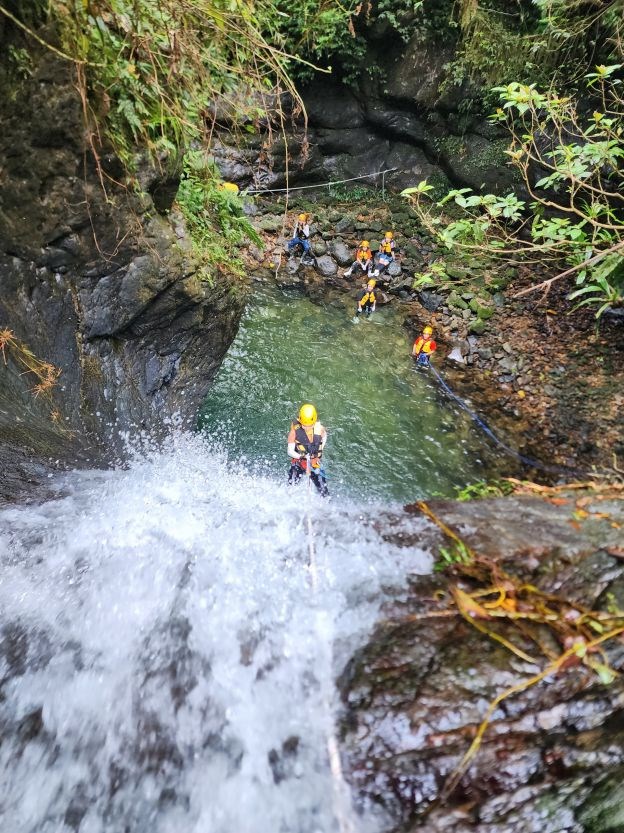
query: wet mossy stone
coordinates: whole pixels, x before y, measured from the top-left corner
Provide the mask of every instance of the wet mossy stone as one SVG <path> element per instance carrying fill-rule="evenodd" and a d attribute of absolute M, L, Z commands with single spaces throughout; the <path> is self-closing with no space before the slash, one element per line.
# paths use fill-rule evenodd
<path fill-rule="evenodd" d="M 469 332 L 476 335 L 481 335 L 486 331 L 487 325 L 485 321 L 478 318 L 469 324 Z"/>
<path fill-rule="evenodd" d="M 484 304 L 482 300 L 478 298 L 472 298 L 469 303 L 469 308 L 475 313 L 476 313 L 479 319 L 486 320 L 492 316 L 494 312 L 493 308 Z"/>
<path fill-rule="evenodd" d="M 468 309 L 468 305 L 454 289 L 447 297 L 447 304 L 451 307 L 464 310 L 464 309 Z"/>
<path fill-rule="evenodd" d="M 258 224 L 259 228 L 263 231 L 270 232 L 276 232 L 282 229 L 282 218 L 274 216 L 264 216 Z"/>
<path fill-rule="evenodd" d="M 351 232 L 355 229 L 354 222 L 354 218 L 347 215 L 337 222 L 336 221 L 335 230 L 338 234 L 345 232 Z"/>

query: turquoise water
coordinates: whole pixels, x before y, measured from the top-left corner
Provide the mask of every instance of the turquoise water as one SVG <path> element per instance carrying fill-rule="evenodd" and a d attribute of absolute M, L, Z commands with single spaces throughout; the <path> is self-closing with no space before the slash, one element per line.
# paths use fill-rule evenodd
<path fill-rule="evenodd" d="M 495 462 L 471 420 L 442 396 L 433 375 L 413 367 L 408 336 L 391 305 L 381 308 L 368 320 L 353 321 L 355 301 L 343 294 L 320 306 L 295 291 L 259 288 L 248 306 L 238 335 L 225 360 L 200 415 L 200 426 L 214 441 L 228 449 L 231 458 L 243 458 L 253 470 L 280 478 L 287 477 L 286 435 L 302 401 L 313 402 L 329 434 L 324 461 L 331 494 L 376 500 L 408 501 L 435 494 L 454 495 L 454 488 L 489 476 Z M 442 355 L 435 358 L 442 365 Z"/>

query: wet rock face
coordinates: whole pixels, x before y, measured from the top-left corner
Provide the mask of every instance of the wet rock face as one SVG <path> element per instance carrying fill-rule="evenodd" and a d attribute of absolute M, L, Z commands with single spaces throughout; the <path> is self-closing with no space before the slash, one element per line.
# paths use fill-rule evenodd
<path fill-rule="evenodd" d="M 36 59 L 32 77 L 20 83 L 15 96 L 4 95 L 0 107 L 3 128 L 0 137 L 0 328 L 7 327 L 40 358 L 63 371 L 49 402 L 32 401 L 33 382 L 8 366 L 0 368 L 0 442 L 22 443 L 12 435 L 21 418 L 32 423 L 31 450 L 47 455 L 72 446 L 114 447 L 119 431 L 141 428 L 157 431 L 174 415 L 191 421 L 236 331 L 243 303 L 226 278 L 212 286 L 201 278 L 181 217 L 168 213 L 177 189 L 146 162 L 139 163 L 137 177 L 144 191 L 138 195 L 113 184 L 121 176 L 116 159 L 101 155 L 105 192 L 85 139 L 80 104 L 69 69 L 48 52 Z M 39 422 L 45 423 L 51 442 L 38 443 Z M 48 418 L 54 410 L 61 416 L 54 423 Z"/>
<path fill-rule="evenodd" d="M 424 44 L 417 36 L 403 50 L 395 39 L 390 50 L 385 43 L 380 51 L 371 44 L 365 61 L 380 68 L 384 83 L 372 80 L 364 73 L 358 87 L 347 87 L 324 77 L 316 80 L 301 91 L 308 116 L 308 135 L 304 143 L 300 130 L 288 138 L 290 185 L 306 182 L 327 182 L 366 176 L 362 183 L 379 188 L 403 189 L 428 179 L 441 188 L 452 185 L 499 193 L 521 185 L 506 162 L 509 139 L 504 130 L 490 124 L 484 116 L 461 113 L 462 89 L 452 84 L 445 84 L 447 71 L 453 56 L 453 48 L 440 48 L 439 44 Z M 215 149 L 215 156 L 224 175 L 245 186 L 264 188 L 282 188 L 286 186 L 284 141 L 277 141 L 268 151 L 262 136 L 251 136 L 244 147 L 231 147 L 225 133 Z M 385 175 L 367 176 L 385 170 Z"/>
<path fill-rule="evenodd" d="M 493 698 L 533 677 L 547 662 L 528 663 L 484 635 L 459 616 L 428 618 L 425 614 L 435 607 L 436 594 L 449 592 L 445 576 L 417 579 L 409 598 L 398 603 L 365 648 L 354 657 L 340 680 L 345 713 L 342 724 L 343 764 L 363 810 L 380 805 L 390 818 L 387 828 L 395 833 L 447 833 L 544 833 L 604 833 L 620 830 L 621 779 L 624 772 L 624 686 L 619 679 L 607 686 L 600 683 L 596 674 L 580 663 L 508 697 L 495 709 L 479 750 L 454 792 L 444 797 L 444 786 L 467 750 Z M 590 504 L 587 509 L 610 516 L 571 526 L 574 501 L 562 506 L 535 499 L 508 498 L 462 504 L 438 504 L 435 512 L 481 555 L 497 559 L 502 568 L 551 594 L 562 596 L 587 609 L 602 609 L 620 597 L 624 583 L 624 562 L 608 553 L 622 533 L 614 525 L 624 521 L 623 501 Z M 624 666 L 624 644 L 614 640 L 607 649 L 608 660 L 616 671 Z M 545 630 L 542 643 L 557 657 L 563 649 Z M 541 656 L 535 643 L 523 646 L 531 656 Z M 430 544 L 441 543 L 437 530 L 430 530 Z"/>

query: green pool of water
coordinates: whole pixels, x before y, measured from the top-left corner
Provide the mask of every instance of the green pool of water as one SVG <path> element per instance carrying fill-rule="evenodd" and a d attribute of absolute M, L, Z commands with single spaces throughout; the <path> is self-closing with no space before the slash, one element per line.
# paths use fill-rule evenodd
<path fill-rule="evenodd" d="M 286 435 L 302 401 L 313 402 L 329 434 L 324 461 L 331 494 L 378 500 L 411 501 L 434 494 L 453 495 L 455 487 L 488 477 L 495 463 L 484 439 L 469 418 L 442 395 L 432 374 L 416 369 L 409 354 L 411 346 L 400 319 L 390 306 L 380 308 L 369 320 L 353 321 L 354 301 L 346 295 L 337 295 L 334 300 L 319 306 L 295 291 L 258 288 L 246 311 L 239 331 L 200 414 L 200 428 L 227 448 L 231 457 L 244 458 L 254 470 L 286 479 L 289 463 L 286 452 Z"/>

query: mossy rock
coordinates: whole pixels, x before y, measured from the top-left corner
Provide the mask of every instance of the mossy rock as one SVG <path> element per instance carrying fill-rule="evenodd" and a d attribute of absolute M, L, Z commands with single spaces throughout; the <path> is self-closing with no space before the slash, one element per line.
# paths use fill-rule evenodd
<path fill-rule="evenodd" d="M 469 324 L 469 333 L 476 335 L 482 335 L 487 328 L 487 324 L 483 319 L 477 318 Z"/>
<path fill-rule="evenodd" d="M 469 301 L 469 306 L 472 311 L 477 314 L 478 318 L 484 320 L 489 319 L 494 313 L 494 308 L 484 304 L 483 300 L 479 298 L 474 298 Z"/>
<path fill-rule="evenodd" d="M 458 309 L 468 309 L 468 305 L 454 289 L 447 297 L 447 304 L 451 307 Z"/>
<path fill-rule="evenodd" d="M 267 215 L 262 218 L 258 224 L 260 230 L 268 232 L 276 232 L 281 230 L 282 226 L 282 218 L 274 216 Z"/>

